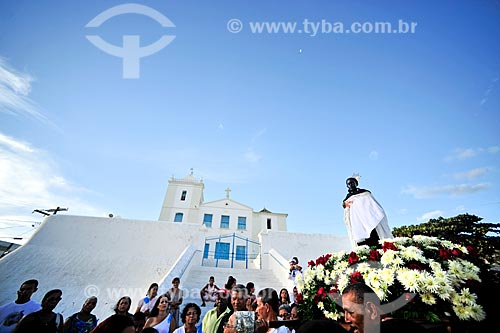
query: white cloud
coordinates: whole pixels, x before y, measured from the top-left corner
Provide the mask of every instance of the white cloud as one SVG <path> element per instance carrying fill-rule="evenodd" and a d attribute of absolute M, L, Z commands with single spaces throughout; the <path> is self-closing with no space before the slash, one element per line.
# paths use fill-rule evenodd
<path fill-rule="evenodd" d="M 480 103 L 481 107 L 482 106 L 487 102 L 492 92 L 493 91 L 497 81 L 500 79 L 499 77 L 495 77 L 497 78 L 494 78 L 484 93 Z"/>
<path fill-rule="evenodd" d="M 489 188 L 489 184 L 483 183 L 478 184 L 470 184 L 448 185 L 429 187 L 423 187 L 409 186 L 403 189 L 401 193 L 409 194 L 413 195 L 416 199 L 428 198 L 437 196 L 448 195 L 456 196 L 463 195 L 483 191 Z"/>
<path fill-rule="evenodd" d="M 490 169 L 492 168 L 484 167 L 480 167 L 482 168 L 477 168 L 473 169 L 463 172 L 455 173 L 454 176 L 457 179 L 466 179 L 470 180 L 483 176 L 492 170 Z"/>
<path fill-rule="evenodd" d="M 370 160 L 377 160 L 379 156 L 379 153 L 376 151 L 374 150 L 370 152 L 369 157 Z"/>
<path fill-rule="evenodd" d="M 466 149 L 458 149 L 455 151 L 456 155 L 455 154 L 456 158 L 457 158 L 461 160 L 471 158 L 477 155 L 480 151 L 481 150 L 477 149 L 468 148 Z"/>
<path fill-rule="evenodd" d="M 262 158 L 263 157 L 252 150 L 250 148 L 244 155 L 245 160 L 250 163 L 255 163 L 259 162 Z"/>
<path fill-rule="evenodd" d="M 0 134 L 0 145 L 4 144 L 3 145 L 12 150 L 15 150 L 30 153 L 34 152 L 33 148 L 27 143 L 19 141 L 17 141 L 14 139 L 1 133 Z"/>
<path fill-rule="evenodd" d="M 34 79 L 32 76 L 26 73 L 22 73 L 11 67 L 5 59 L 0 57 L 0 112 L 4 112 L 13 115 L 23 115 L 53 126 L 49 120 L 44 115 L 40 113 L 37 106 L 29 97 L 31 90 L 31 84 Z"/>
<path fill-rule="evenodd" d="M 440 210 L 433 210 L 435 211 L 428 212 L 419 217 L 417 217 L 417 221 L 423 222 L 424 221 L 428 221 L 429 219 L 436 218 L 442 216 L 444 212 Z"/>
<path fill-rule="evenodd" d="M 267 130 L 268 129 L 264 128 L 262 129 L 261 129 L 252 137 L 251 142 L 252 145 L 256 143 L 256 142 L 260 137 L 264 135 Z"/>
<path fill-rule="evenodd" d="M 492 154 L 496 154 L 496 153 L 500 152 L 500 147 L 498 146 L 490 146 L 492 147 L 488 147 L 487 150 L 488 152 Z"/>
<path fill-rule="evenodd" d="M 476 156 L 482 153 L 486 152 L 491 154 L 495 154 L 499 152 L 500 152 L 500 147 L 498 146 L 489 146 L 491 147 L 483 148 L 482 147 L 476 148 L 459 148 L 455 149 L 452 153 L 444 158 L 445 161 L 462 160 L 468 159 Z"/>
<path fill-rule="evenodd" d="M 68 206 L 71 214 L 100 216 L 104 216 L 105 212 L 86 202 L 82 197 L 91 191 L 73 184 L 62 176 L 58 170 L 57 163 L 44 151 L 34 148 L 29 144 L 12 138 L 0 133 L 0 204 L 1 218 L 7 215 L 22 215 L 31 214 L 34 209 L 45 209 Z"/>
<path fill-rule="evenodd" d="M 408 213 L 408 209 L 406 208 L 401 208 L 403 209 L 400 209 L 396 212 L 400 215 L 407 215 Z"/>

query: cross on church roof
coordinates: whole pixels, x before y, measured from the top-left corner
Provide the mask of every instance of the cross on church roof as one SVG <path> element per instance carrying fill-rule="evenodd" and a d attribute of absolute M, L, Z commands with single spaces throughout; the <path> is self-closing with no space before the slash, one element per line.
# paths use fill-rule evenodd
<path fill-rule="evenodd" d="M 225 191 L 226 193 L 226 198 L 229 198 L 229 194 L 231 191 L 231 190 L 228 186 L 228 189 L 227 187 Z"/>

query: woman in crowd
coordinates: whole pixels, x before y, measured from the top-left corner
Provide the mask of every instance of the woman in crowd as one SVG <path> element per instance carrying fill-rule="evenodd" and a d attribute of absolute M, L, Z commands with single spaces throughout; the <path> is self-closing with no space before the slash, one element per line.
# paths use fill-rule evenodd
<path fill-rule="evenodd" d="M 88 333 L 97 326 L 98 319 L 95 315 L 91 314 L 92 310 L 96 307 L 97 301 L 97 297 L 93 296 L 87 299 L 84 303 L 80 311 L 74 314 L 67 319 L 64 324 L 64 333 Z"/>
<path fill-rule="evenodd" d="M 288 290 L 286 288 L 282 288 L 280 292 L 280 296 L 279 303 L 280 305 L 285 304 L 290 304 L 290 298 Z"/>
<path fill-rule="evenodd" d="M 236 280 L 233 276 L 229 276 L 227 281 L 224 287 L 225 290 L 229 293 L 231 293 L 232 289 L 236 284 L 237 281 Z"/>
<path fill-rule="evenodd" d="M 169 301 L 168 312 L 172 314 L 175 323 L 175 327 L 180 327 L 180 322 L 179 318 L 180 316 L 180 306 L 183 301 L 183 295 L 182 291 L 179 287 L 180 282 L 180 278 L 176 277 L 172 280 L 173 287 L 167 291 L 165 295 Z"/>
<path fill-rule="evenodd" d="M 131 298 L 127 296 L 122 296 L 118 301 L 114 309 L 115 314 L 121 315 L 125 315 L 131 318 L 134 316 L 129 312 L 131 305 Z"/>
<path fill-rule="evenodd" d="M 59 333 L 63 332 L 63 318 L 61 314 L 53 312 L 54 309 L 62 298 L 62 291 L 57 288 L 46 293 L 41 302 L 41 310 L 29 314 L 23 318 L 21 320 L 17 325 L 12 332 L 15 333 Z"/>
<path fill-rule="evenodd" d="M 136 309 L 135 313 L 140 312 L 145 313 L 147 317 L 148 316 L 153 308 L 157 300 L 158 296 L 158 284 L 156 283 L 152 283 L 149 288 L 145 298 L 142 298 L 139 302 Z"/>
<path fill-rule="evenodd" d="M 176 329 L 173 333 L 196 333 L 201 332 L 201 327 L 197 328 L 196 325 L 200 319 L 201 313 L 201 308 L 197 304 L 193 303 L 188 303 L 184 308 L 181 315 L 182 321 L 184 325 Z"/>
<path fill-rule="evenodd" d="M 172 332 L 175 328 L 175 323 L 172 319 L 172 314 L 167 311 L 169 301 L 166 296 L 161 296 L 156 302 L 151 312 L 150 317 L 146 321 L 144 328 L 152 327 L 156 329 L 160 333 L 168 333 Z"/>

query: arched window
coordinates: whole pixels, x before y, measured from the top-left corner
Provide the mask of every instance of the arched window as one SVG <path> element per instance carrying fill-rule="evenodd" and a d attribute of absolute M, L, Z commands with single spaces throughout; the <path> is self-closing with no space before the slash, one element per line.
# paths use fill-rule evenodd
<path fill-rule="evenodd" d="M 174 222 L 182 222 L 183 217 L 183 213 L 176 213 L 175 215 Z"/>

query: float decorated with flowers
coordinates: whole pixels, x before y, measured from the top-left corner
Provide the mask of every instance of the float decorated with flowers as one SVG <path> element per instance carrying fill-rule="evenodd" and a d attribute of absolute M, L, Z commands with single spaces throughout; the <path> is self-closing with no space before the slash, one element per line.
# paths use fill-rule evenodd
<path fill-rule="evenodd" d="M 304 320 L 322 317 L 337 320 L 341 319 L 343 313 L 340 301 L 342 290 L 351 283 L 364 282 L 373 289 L 380 299 L 382 304 L 397 304 L 390 315 L 394 317 L 425 320 L 433 322 L 444 320 L 482 321 L 485 317 L 485 313 L 481 305 L 477 303 L 477 296 L 474 291 L 481 281 L 479 276 L 480 268 L 473 263 L 476 250 L 433 237 L 417 235 L 412 237 L 400 237 L 380 241 L 381 248 L 371 248 L 367 246 L 360 246 L 349 252 L 339 252 L 322 256 L 315 261 L 310 261 L 307 269 L 297 280 L 297 286 L 300 293 L 301 311 Z M 393 302 L 399 299 L 399 303 Z"/>

